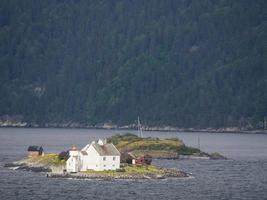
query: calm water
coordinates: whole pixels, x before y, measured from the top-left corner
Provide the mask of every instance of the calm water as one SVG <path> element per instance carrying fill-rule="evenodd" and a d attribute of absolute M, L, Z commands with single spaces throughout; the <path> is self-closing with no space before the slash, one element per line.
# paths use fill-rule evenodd
<path fill-rule="evenodd" d="M 67 149 L 74 144 L 81 148 L 89 142 L 96 139 L 110 136 L 120 132 L 112 130 L 61 129 L 0 129 L 0 200 L 11 199 L 73 199 L 153 199 L 193 199 L 204 200 L 226 199 L 267 199 L 267 135 L 259 134 L 254 135 L 250 134 L 234 134 L 192 133 L 144 132 L 145 136 L 164 137 L 178 137 L 183 140 L 186 144 L 197 147 L 198 143 L 198 136 L 200 139 L 200 146 L 203 151 L 212 152 L 217 151 L 227 156 L 229 160 L 212 161 L 202 160 L 153 160 L 154 164 L 166 167 L 181 169 L 192 174 L 194 178 L 178 179 L 135 181 L 116 180 L 110 181 L 54 179 L 46 178 L 45 174 L 30 172 L 12 170 L 7 168 L 3 168 L 3 164 L 17 160 L 23 157 L 28 146 L 34 144 L 43 146 L 46 152 L 59 152 Z"/>

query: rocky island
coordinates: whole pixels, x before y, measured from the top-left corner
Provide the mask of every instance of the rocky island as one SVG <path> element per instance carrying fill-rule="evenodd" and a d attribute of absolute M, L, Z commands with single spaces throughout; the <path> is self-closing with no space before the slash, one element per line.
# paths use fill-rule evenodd
<path fill-rule="evenodd" d="M 204 152 L 197 148 L 190 147 L 185 145 L 183 141 L 178 138 L 171 138 L 163 139 L 151 137 L 142 138 L 130 133 L 124 134 L 119 134 L 109 137 L 106 141 L 113 143 L 117 147 L 120 152 L 130 152 L 135 155 L 138 156 L 142 155 L 147 154 L 151 156 L 156 159 L 181 159 L 185 158 L 200 159 L 226 159 L 224 156 L 216 152 L 214 153 L 208 153 Z"/>
<path fill-rule="evenodd" d="M 169 159 L 192 158 L 219 159 L 226 159 L 218 153 L 210 154 L 203 152 L 196 148 L 188 147 L 179 139 L 175 138 L 168 139 L 150 138 L 152 137 L 145 138 L 141 138 L 133 134 L 128 133 L 121 135 L 117 135 L 107 138 L 106 142 L 109 144 L 116 145 L 114 147 L 118 149 L 121 154 L 120 160 L 120 167 L 115 170 L 103 170 L 99 171 L 90 169 L 78 171 L 75 173 L 70 173 L 66 167 L 67 161 L 71 155 L 69 152 L 77 150 L 71 150 L 65 154 L 60 153 L 60 154 L 51 153 L 38 156 L 30 156 L 21 160 L 5 165 L 7 167 L 11 167 L 15 169 L 20 169 L 39 172 L 46 172 L 48 177 L 56 177 L 84 179 L 161 179 L 171 177 L 179 178 L 184 177 L 188 177 L 188 174 L 177 169 L 168 169 L 159 167 L 151 164 L 151 160 L 156 158 L 159 159 Z M 148 163 L 145 160 L 147 157 L 151 159 Z M 124 155 L 130 155 L 132 160 L 129 161 L 129 157 Z M 82 149 L 81 152 L 85 153 Z"/>
<path fill-rule="evenodd" d="M 163 168 L 153 165 L 135 165 L 124 163 L 122 164 L 120 169 L 114 170 L 97 171 L 91 170 L 75 173 L 65 173 L 66 165 L 66 161 L 60 158 L 59 154 L 46 154 L 42 156 L 25 158 L 19 161 L 18 161 L 4 165 L 10 168 L 38 172 L 47 172 L 47 177 L 56 178 L 64 178 L 87 179 L 102 179 L 106 180 L 115 179 L 156 179 L 171 178 L 169 177 L 175 178 L 179 178 L 188 177 L 188 174 L 182 171 L 175 169 L 169 169 Z"/>

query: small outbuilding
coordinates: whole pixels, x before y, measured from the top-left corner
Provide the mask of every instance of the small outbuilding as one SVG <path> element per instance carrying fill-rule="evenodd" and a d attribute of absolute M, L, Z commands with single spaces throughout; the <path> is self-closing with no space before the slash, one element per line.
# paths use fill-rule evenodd
<path fill-rule="evenodd" d="M 136 158 L 135 160 L 135 164 L 140 165 L 150 165 L 152 161 L 152 156 L 151 156 L 147 154 L 146 155 L 142 155 Z"/>
<path fill-rule="evenodd" d="M 136 156 L 135 157 L 132 153 L 128 152 L 125 152 L 121 154 L 121 163 L 134 164 L 135 164 Z"/>
<path fill-rule="evenodd" d="M 44 154 L 43 147 L 41 146 L 29 146 L 27 150 L 28 152 L 28 157 L 40 156 Z"/>
<path fill-rule="evenodd" d="M 121 163 L 135 164 L 138 165 L 150 165 L 152 161 L 152 156 L 151 156 L 147 154 L 137 156 L 135 155 L 131 152 L 124 152 L 121 156 Z"/>

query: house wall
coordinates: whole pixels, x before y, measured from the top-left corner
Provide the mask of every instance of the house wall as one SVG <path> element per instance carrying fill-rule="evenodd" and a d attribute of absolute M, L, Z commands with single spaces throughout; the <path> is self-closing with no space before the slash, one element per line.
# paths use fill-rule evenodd
<path fill-rule="evenodd" d="M 40 156 L 38 155 L 40 155 L 38 151 L 28 151 L 28 157 Z"/>
<path fill-rule="evenodd" d="M 66 168 L 67 172 L 78 172 L 79 170 L 80 160 L 78 156 L 73 156 L 69 157 L 69 158 L 66 163 Z"/>
<path fill-rule="evenodd" d="M 89 169 L 98 170 L 99 172 L 99 167 L 100 157 L 98 153 L 94 148 L 93 146 L 90 146 L 86 151 L 88 155 L 81 155 L 81 171 L 87 171 Z"/>
<path fill-rule="evenodd" d="M 106 156 L 100 156 L 93 146 L 90 146 L 86 151 L 88 155 L 81 155 L 81 171 L 85 171 L 90 169 L 98 171 L 107 170 L 115 170 L 120 168 L 120 156 Z M 115 157 L 115 160 L 113 160 L 113 157 Z M 104 157 L 105 157 L 105 161 L 104 158 Z"/>
<path fill-rule="evenodd" d="M 120 168 L 120 156 L 101 156 L 100 162 L 100 166 L 99 170 L 115 170 Z M 112 159 L 115 158 L 115 160 Z M 104 159 L 105 157 L 105 161 Z"/>

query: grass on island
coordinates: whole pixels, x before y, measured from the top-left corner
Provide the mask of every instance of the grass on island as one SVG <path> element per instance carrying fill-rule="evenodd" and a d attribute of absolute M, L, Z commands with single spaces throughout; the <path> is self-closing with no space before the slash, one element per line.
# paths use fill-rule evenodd
<path fill-rule="evenodd" d="M 100 171 L 88 170 L 84 172 L 80 172 L 89 175 L 99 175 L 108 176 L 127 175 L 142 175 L 149 174 L 160 175 L 162 174 L 162 170 L 158 167 L 153 165 L 128 165 L 124 167 L 123 167 L 118 170 L 108 170 Z"/>
<path fill-rule="evenodd" d="M 114 144 L 120 151 L 126 151 L 124 150 L 131 151 L 139 149 L 137 150 L 161 150 L 165 151 L 176 150 L 178 146 L 179 147 L 183 145 L 183 142 L 177 138 L 166 139 L 162 139 L 149 137 L 145 138 L 141 138 L 133 134 L 129 133 L 122 135 L 115 135 L 109 138 L 108 137 L 108 142 L 110 142 Z"/>
<path fill-rule="evenodd" d="M 204 156 L 205 153 L 200 151 L 200 149 L 186 146 L 184 145 L 183 145 L 179 147 L 178 150 L 179 155 L 189 155 L 200 156 Z"/>
<path fill-rule="evenodd" d="M 37 164 L 39 163 L 45 165 L 65 165 L 67 161 L 59 159 L 58 154 L 50 153 L 48 154 L 46 154 L 42 156 L 31 157 L 27 158 L 30 162 L 37 163 Z"/>
<path fill-rule="evenodd" d="M 127 152 L 131 151 L 132 152 L 137 156 L 144 154 L 148 154 L 155 158 L 159 158 L 159 157 L 163 158 L 170 157 L 168 158 L 176 157 L 179 155 L 185 155 L 204 156 L 205 154 L 206 153 L 200 151 L 199 149 L 186 146 L 183 142 L 183 141 L 177 138 L 163 139 L 149 137 L 147 138 L 141 138 L 133 134 L 129 133 L 121 135 L 115 135 L 109 138 L 108 137 L 108 142 L 112 142 L 119 150 L 121 152 Z"/>
<path fill-rule="evenodd" d="M 124 168 L 126 173 L 131 174 L 131 173 L 134 174 L 146 174 L 150 173 L 155 174 L 161 174 L 162 172 L 162 171 L 159 167 L 152 165 L 142 165 L 140 166 L 136 165 L 129 165 Z"/>

